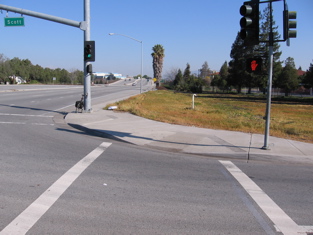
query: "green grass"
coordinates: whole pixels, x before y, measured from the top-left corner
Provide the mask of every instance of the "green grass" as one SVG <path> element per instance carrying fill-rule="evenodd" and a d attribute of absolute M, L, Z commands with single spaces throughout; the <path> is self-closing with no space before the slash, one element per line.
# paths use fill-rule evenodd
<path fill-rule="evenodd" d="M 175 93 L 174 91 L 161 90 L 144 93 L 116 103 L 119 111 L 124 111 L 150 119 L 168 123 L 200 127 L 214 129 L 228 130 L 264 134 L 265 122 L 263 118 L 265 116 L 266 102 L 265 98 L 255 96 L 222 94 L 200 94 L 195 97 L 195 109 L 191 109 L 192 105 L 192 94 Z M 271 110 L 270 135 L 278 137 L 313 143 L 313 99 L 278 98 L 272 100 Z"/>

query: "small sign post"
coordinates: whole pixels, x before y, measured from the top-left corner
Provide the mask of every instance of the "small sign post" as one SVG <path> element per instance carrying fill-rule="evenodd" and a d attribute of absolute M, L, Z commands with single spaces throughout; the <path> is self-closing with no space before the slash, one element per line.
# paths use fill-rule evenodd
<path fill-rule="evenodd" d="M 17 26 L 25 26 L 24 21 L 24 17 L 17 17 L 13 18 L 9 17 L 5 17 L 7 18 L 4 18 L 4 23 L 6 27 Z"/>

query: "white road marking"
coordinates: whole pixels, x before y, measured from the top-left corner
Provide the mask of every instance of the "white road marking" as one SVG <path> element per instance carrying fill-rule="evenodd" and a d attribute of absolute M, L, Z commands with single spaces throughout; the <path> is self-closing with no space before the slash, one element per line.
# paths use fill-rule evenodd
<path fill-rule="evenodd" d="M 67 108 L 70 107 L 74 107 L 75 105 L 74 101 L 73 104 L 62 107 L 54 110 L 51 112 L 56 112 Z"/>
<path fill-rule="evenodd" d="M 31 125 L 44 126 L 54 126 L 54 124 L 38 123 L 31 123 Z"/>
<path fill-rule="evenodd" d="M 301 226 L 306 232 L 307 233 L 313 232 L 313 226 Z"/>
<path fill-rule="evenodd" d="M 0 113 L 0 116 L 9 116 L 26 117 L 31 117 L 48 118 L 53 118 L 53 116 L 43 115 L 36 115 L 20 114 L 3 113 Z M 40 123 L 34 123 L 18 122 L 0 122 L 0 124 L 9 124 L 24 125 L 28 124 L 29 125 L 33 125 L 48 126 L 46 125 L 50 126 L 54 126 L 54 124 Z"/>
<path fill-rule="evenodd" d="M 20 114 L 3 113 L 0 113 L 1 116 L 12 116 L 27 117 L 41 117 L 48 118 L 52 118 L 53 116 L 38 115 L 34 115 Z"/>
<path fill-rule="evenodd" d="M 69 187 L 80 175 L 83 171 L 105 151 L 112 143 L 104 142 L 102 144 L 91 152 L 71 168 L 53 184 L 26 209 L 9 224 L 0 232 L 0 235 L 22 234 L 26 234 L 31 228 L 48 210 Z"/>
<path fill-rule="evenodd" d="M 0 122 L 0 124 L 13 124 L 24 125 L 27 123 L 21 122 Z"/>
<path fill-rule="evenodd" d="M 40 123 L 33 123 L 17 122 L 0 122 L 0 124 L 4 124 L 17 125 L 29 125 L 44 126 L 54 126 L 54 124 Z"/>
<path fill-rule="evenodd" d="M 277 230 L 281 231 L 284 235 L 294 235 L 302 233 L 306 233 L 306 229 L 302 226 L 297 225 L 270 197 L 256 184 L 245 174 L 235 165 L 230 161 L 219 161 L 233 176 L 241 185 L 258 205 L 264 212 L 272 221 L 277 229 Z"/>
<path fill-rule="evenodd" d="M 41 115 L 44 115 L 50 113 L 54 113 L 67 108 L 70 107 L 74 107 L 75 104 L 73 102 L 73 104 L 62 107 L 51 111 L 47 112 Z"/>

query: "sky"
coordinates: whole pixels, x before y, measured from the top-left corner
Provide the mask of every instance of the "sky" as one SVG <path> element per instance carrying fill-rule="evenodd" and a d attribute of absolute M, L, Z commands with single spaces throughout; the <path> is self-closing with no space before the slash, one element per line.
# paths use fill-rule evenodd
<path fill-rule="evenodd" d="M 184 70 L 189 62 L 192 71 L 198 71 L 206 60 L 210 69 L 219 71 L 225 61 L 230 61 L 230 50 L 240 29 L 239 21 L 241 17 L 239 10 L 244 1 L 240 0 L 122 0 L 91 0 L 91 40 L 96 41 L 96 60 L 93 64 L 93 72 L 110 72 L 133 76 L 141 73 L 141 45 L 143 49 L 143 74 L 153 77 L 152 58 L 152 47 L 157 44 L 161 44 L 165 50 L 163 69 L 163 76 L 176 69 Z M 0 25 L 0 53 L 11 59 L 15 57 L 22 59 L 28 59 L 35 65 L 52 68 L 63 68 L 71 71 L 76 69 L 83 70 L 83 48 L 84 32 L 78 28 L 24 15 L 25 27 L 4 27 L 4 20 Z M 301 66 L 303 70 L 307 70 L 313 61 L 313 13 L 313 0 L 286 0 L 290 11 L 297 11 L 297 38 L 291 39 L 291 44 L 289 48 L 284 41 L 280 43 L 280 49 L 282 53 L 280 60 L 284 61 L 287 57 L 293 57 L 297 68 Z M 84 0 L 0 0 L 0 4 L 6 5 L 60 17 L 80 22 L 84 20 Z M 282 21 L 283 1 L 273 2 L 274 12 L 274 18 L 282 36 Z M 22 15 L 2 10 L 0 17 L 20 17 Z M 260 4 L 260 9 L 264 8 L 266 4 Z M 143 42 L 141 43 L 131 39 L 129 37 Z M 116 33 L 110 37 L 109 33 Z M 126 35 L 127 37 L 118 34 Z"/>

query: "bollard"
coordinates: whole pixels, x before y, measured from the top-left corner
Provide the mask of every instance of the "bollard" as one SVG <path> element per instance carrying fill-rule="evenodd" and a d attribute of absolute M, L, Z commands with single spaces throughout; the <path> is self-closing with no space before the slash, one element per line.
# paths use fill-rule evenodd
<path fill-rule="evenodd" d="M 194 97 L 198 95 L 194 94 L 192 96 L 192 109 L 194 109 Z"/>

